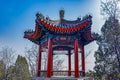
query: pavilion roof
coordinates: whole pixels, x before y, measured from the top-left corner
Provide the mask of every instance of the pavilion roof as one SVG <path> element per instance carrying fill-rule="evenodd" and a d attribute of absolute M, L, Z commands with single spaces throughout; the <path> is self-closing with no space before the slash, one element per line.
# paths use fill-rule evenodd
<path fill-rule="evenodd" d="M 83 18 L 84 19 L 78 18 L 76 19 L 78 20 L 72 20 L 74 21 L 64 19 L 56 20 L 52 20 L 48 18 L 40 17 L 42 16 L 38 15 L 36 21 L 36 22 L 39 26 L 40 28 L 44 28 L 48 31 L 50 31 L 56 34 L 56 33 L 63 34 L 70 34 L 71 36 L 71 34 L 76 32 L 81 31 L 84 29 L 82 28 L 89 27 L 90 27 L 90 26 L 92 23 L 91 18 L 93 17 L 90 15 L 88 15 Z"/>
<path fill-rule="evenodd" d="M 72 20 L 67 20 L 63 18 L 61 18 L 58 20 L 52 20 L 48 17 L 45 18 L 42 14 L 38 13 L 36 15 L 36 22 L 35 31 L 31 30 L 25 31 L 24 34 L 24 38 L 26 38 L 32 41 L 37 44 L 40 44 L 42 41 L 42 43 L 46 43 L 47 41 L 46 39 L 48 38 L 48 35 L 54 35 L 55 37 L 53 37 L 59 39 L 56 37 L 57 36 L 55 35 L 60 36 L 64 37 L 63 36 L 67 37 L 68 36 L 72 36 L 71 39 L 75 39 L 74 35 L 75 37 L 76 35 L 78 39 L 80 44 L 81 44 L 85 45 L 89 43 L 95 39 L 92 34 L 91 31 L 92 19 L 91 21 L 92 17 L 91 15 L 87 15 L 81 19 L 82 18 L 77 18 L 76 20 L 70 21 Z M 64 43 L 66 43 L 70 40 L 66 40 L 66 42 Z M 68 42 L 67 46 L 69 44 Z M 50 37 L 52 36 L 49 36 Z"/>

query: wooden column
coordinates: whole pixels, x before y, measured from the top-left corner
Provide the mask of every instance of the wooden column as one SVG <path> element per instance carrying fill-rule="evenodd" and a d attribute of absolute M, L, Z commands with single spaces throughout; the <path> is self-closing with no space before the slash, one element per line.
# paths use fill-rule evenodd
<path fill-rule="evenodd" d="M 48 59 L 47 72 L 47 77 L 50 78 L 52 74 L 52 42 L 50 38 L 48 41 Z"/>
<path fill-rule="evenodd" d="M 84 50 L 84 46 L 81 46 L 81 48 L 82 54 L 81 52 L 82 60 L 82 68 L 83 76 L 85 76 L 85 61 Z"/>
<path fill-rule="evenodd" d="M 41 65 L 41 58 L 42 54 L 41 49 L 41 45 L 39 45 L 39 49 L 38 56 L 38 68 L 37 73 L 37 77 L 40 77 Z"/>
<path fill-rule="evenodd" d="M 76 78 L 79 77 L 79 68 L 78 55 L 78 40 L 75 40 L 74 43 L 74 54 L 75 64 L 74 68 L 75 66 L 75 76 Z"/>
<path fill-rule="evenodd" d="M 68 54 L 68 76 L 71 76 L 71 53 L 69 49 Z"/>
<path fill-rule="evenodd" d="M 53 49 L 52 51 L 52 56 L 51 67 L 51 76 L 53 76 Z"/>

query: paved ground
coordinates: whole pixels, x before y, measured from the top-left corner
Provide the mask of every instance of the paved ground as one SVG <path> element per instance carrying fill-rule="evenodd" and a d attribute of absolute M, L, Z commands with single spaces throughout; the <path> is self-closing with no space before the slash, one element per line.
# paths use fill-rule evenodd
<path fill-rule="evenodd" d="M 46 78 L 36 77 L 30 79 L 32 80 L 93 80 L 93 79 L 89 77 L 77 78 L 71 77 L 67 77 L 63 76 L 65 77 L 59 76 L 50 78 Z"/>

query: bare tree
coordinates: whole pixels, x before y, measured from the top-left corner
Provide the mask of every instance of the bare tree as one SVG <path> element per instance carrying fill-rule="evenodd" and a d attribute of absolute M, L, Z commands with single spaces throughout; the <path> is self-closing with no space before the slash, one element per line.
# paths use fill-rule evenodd
<path fill-rule="evenodd" d="M 59 58 L 58 55 L 54 55 L 53 59 L 53 63 L 54 63 L 53 69 L 57 71 L 57 70 L 61 70 L 66 66 L 63 66 L 63 64 L 64 60 Z"/>
<path fill-rule="evenodd" d="M 119 3 L 120 5 L 120 0 L 107 0 L 103 1 L 103 0 L 101 2 L 101 14 L 107 16 L 108 17 L 112 17 L 116 19 L 118 19 L 119 16 L 120 18 L 120 13 L 119 15 L 120 11 L 120 7 Z"/>
<path fill-rule="evenodd" d="M 26 48 L 25 53 L 25 55 L 28 61 L 30 69 L 31 76 L 35 76 L 37 67 L 37 63 L 38 53 L 38 49 L 37 45 L 34 45 L 30 48 Z M 54 67 L 53 65 L 54 70 L 59 70 L 63 68 L 63 65 L 62 64 L 64 60 L 62 60 L 56 55 L 52 58 L 54 58 L 53 61 Z M 43 50 L 46 52 L 42 52 L 42 63 L 41 68 L 42 70 L 46 70 L 47 68 L 47 59 L 48 59 L 47 55 L 48 57 L 47 53 L 47 49 Z"/>
<path fill-rule="evenodd" d="M 38 50 L 38 49 L 37 45 L 31 45 L 33 46 L 29 49 L 30 48 L 25 48 L 25 56 L 28 61 L 29 66 L 30 70 L 31 77 L 32 76 L 34 76 L 36 74 L 37 64 Z"/>
<path fill-rule="evenodd" d="M 14 55 L 15 51 L 13 49 L 6 46 L 5 48 L 4 46 L 0 52 L 0 60 L 2 60 L 4 64 L 4 72 L 5 70 L 4 75 L 4 79 L 7 80 L 8 80 L 8 78 L 11 73 L 9 70 L 9 67 L 12 65 L 14 65 L 14 60 L 13 62 L 14 58 Z"/>

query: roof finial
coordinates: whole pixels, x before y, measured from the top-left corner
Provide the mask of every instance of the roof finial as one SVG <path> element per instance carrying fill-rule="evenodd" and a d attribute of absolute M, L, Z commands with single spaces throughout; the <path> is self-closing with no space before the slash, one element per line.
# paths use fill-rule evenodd
<path fill-rule="evenodd" d="M 59 11 L 60 19 L 64 19 L 64 13 L 65 15 L 64 9 L 62 9 Z"/>

